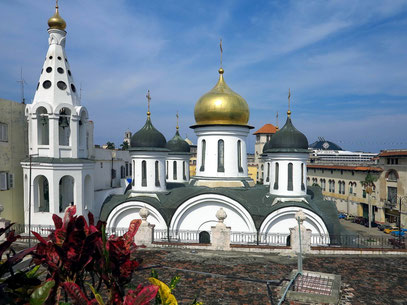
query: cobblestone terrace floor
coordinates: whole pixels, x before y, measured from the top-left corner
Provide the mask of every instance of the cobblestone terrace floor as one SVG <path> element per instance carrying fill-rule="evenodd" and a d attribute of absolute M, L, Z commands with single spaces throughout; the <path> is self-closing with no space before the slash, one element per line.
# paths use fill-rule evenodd
<path fill-rule="evenodd" d="M 191 270 L 201 272 L 197 273 L 165 268 L 157 268 L 161 280 L 168 283 L 171 277 L 177 274 L 181 276 L 181 280 L 174 292 L 180 304 L 190 304 L 196 296 L 207 305 L 212 304 L 270 304 L 265 284 L 221 277 L 209 273 L 263 281 L 268 280 L 279 280 L 284 278 L 296 267 L 297 259 L 273 255 L 252 254 L 229 252 L 198 251 L 194 253 L 189 250 L 148 250 L 144 249 L 139 251 L 139 257 L 143 258 L 143 263 L 145 267 L 152 265 L 161 265 L 167 267 Z M 396 256 L 378 257 L 356 256 L 332 257 L 312 256 L 304 259 L 304 269 L 315 271 L 338 274 L 342 276 L 342 281 L 345 285 L 346 296 L 342 297 L 341 304 L 407 304 L 407 257 Z M 149 278 L 150 270 L 144 270 L 135 273 L 135 283 L 141 282 Z M 276 305 L 277 298 L 273 298 Z"/>

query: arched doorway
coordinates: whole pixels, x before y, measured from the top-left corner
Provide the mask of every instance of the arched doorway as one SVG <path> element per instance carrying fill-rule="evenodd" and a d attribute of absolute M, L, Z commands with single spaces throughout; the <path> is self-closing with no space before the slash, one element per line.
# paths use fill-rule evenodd
<path fill-rule="evenodd" d="M 34 212 L 49 212 L 49 185 L 48 181 L 46 177 L 42 175 L 38 175 L 40 176 L 35 177 L 33 185 Z"/>
<path fill-rule="evenodd" d="M 59 212 L 64 212 L 66 208 L 67 207 L 68 207 L 70 203 L 74 201 L 74 178 L 71 176 L 67 176 L 62 177 L 59 182 Z"/>
<path fill-rule="evenodd" d="M 210 239 L 210 235 L 207 231 L 203 231 L 199 233 L 199 243 L 202 244 L 209 244 L 211 243 Z"/>

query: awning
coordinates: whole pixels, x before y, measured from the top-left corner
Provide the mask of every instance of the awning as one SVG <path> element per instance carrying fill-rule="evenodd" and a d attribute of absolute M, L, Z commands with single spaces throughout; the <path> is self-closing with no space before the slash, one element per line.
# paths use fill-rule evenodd
<path fill-rule="evenodd" d="M 393 216 L 399 217 L 400 214 L 398 210 L 395 210 L 385 209 L 385 214 Z"/>

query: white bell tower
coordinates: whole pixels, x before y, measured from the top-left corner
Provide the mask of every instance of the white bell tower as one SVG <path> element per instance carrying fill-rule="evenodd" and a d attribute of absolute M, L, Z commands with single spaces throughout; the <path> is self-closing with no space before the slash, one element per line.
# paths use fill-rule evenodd
<path fill-rule="evenodd" d="M 52 213 L 61 214 L 70 203 L 74 203 L 77 207 L 77 213 L 81 214 L 93 207 L 94 189 L 93 185 L 94 177 L 94 162 L 88 159 L 87 135 L 88 111 L 81 104 L 65 50 L 66 36 L 66 23 L 59 13 L 58 1 L 55 13 L 48 21 L 49 45 L 34 98 L 33 103 L 26 106 L 26 116 L 28 121 L 29 131 L 28 137 L 30 158 L 22 163 L 24 169 L 25 199 L 25 222 L 28 223 L 31 217 L 31 224 L 52 224 Z"/>

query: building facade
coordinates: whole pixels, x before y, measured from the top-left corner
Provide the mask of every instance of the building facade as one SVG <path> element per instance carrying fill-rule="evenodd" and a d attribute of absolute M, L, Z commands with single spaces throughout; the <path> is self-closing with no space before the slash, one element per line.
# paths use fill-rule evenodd
<path fill-rule="evenodd" d="M 0 204 L 4 207 L 4 211 L 1 216 L 13 222 L 24 223 L 24 218 L 23 173 L 20 162 L 26 158 L 28 153 L 27 128 L 27 122 L 25 116 L 25 104 L 19 103 L 12 101 L 0 99 Z"/>
<path fill-rule="evenodd" d="M 401 201 L 401 222 L 403 227 L 407 226 L 407 200 L 406 196 L 407 178 L 407 150 L 386 150 L 380 152 L 377 159 L 375 160 L 376 164 L 372 165 L 361 164 L 358 166 L 354 165 L 324 164 L 308 164 L 307 168 L 308 174 L 307 181 L 308 185 L 319 185 L 325 198 L 332 200 L 336 203 L 338 210 L 353 215 L 368 218 L 369 204 L 372 206 L 372 211 L 373 221 L 380 223 L 387 223 L 398 224 L 400 215 L 400 199 Z M 361 182 L 365 180 L 368 174 L 372 175 L 375 181 L 370 196 Z"/>
<path fill-rule="evenodd" d="M 256 136 L 255 146 L 254 163 L 257 167 L 256 178 L 256 183 L 261 183 L 268 184 L 267 177 L 266 178 L 267 172 L 267 166 L 264 161 L 262 157 L 263 152 L 263 148 L 266 143 L 271 140 L 272 136 L 278 131 L 278 127 L 271 124 L 266 124 L 252 134 Z"/>

